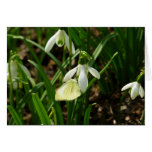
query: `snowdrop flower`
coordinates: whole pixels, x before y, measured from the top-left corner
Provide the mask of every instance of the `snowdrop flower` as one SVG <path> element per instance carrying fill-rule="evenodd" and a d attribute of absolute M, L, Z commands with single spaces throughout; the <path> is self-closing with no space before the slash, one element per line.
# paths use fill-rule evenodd
<path fill-rule="evenodd" d="M 17 62 L 12 60 L 10 63 L 10 71 L 13 84 L 13 89 L 17 89 L 18 88 L 18 84 L 16 80 L 15 79 L 19 76 L 19 72 L 17 71 L 19 71 Z M 22 69 L 28 77 L 31 77 L 31 75 L 29 71 L 25 66 L 20 64 Z M 9 73 L 8 71 L 7 77 L 8 81 L 10 79 L 9 74 Z"/>
<path fill-rule="evenodd" d="M 63 82 L 66 82 L 70 80 L 74 75 L 75 74 L 77 74 L 78 78 L 78 84 L 80 88 L 81 91 L 84 92 L 85 92 L 88 86 L 88 79 L 87 75 L 89 71 L 95 78 L 100 79 L 100 73 L 95 69 L 91 67 L 86 64 L 82 65 L 83 64 L 78 64 L 78 66 L 72 69 L 68 72 L 66 74 L 63 79 Z"/>
<path fill-rule="evenodd" d="M 61 47 L 65 44 L 67 46 L 68 50 L 70 49 L 69 42 L 69 38 L 65 31 L 64 30 L 60 30 L 60 28 L 48 41 L 45 47 L 45 51 L 48 52 L 52 49 L 55 43 L 57 43 L 55 44 L 59 47 Z M 75 48 L 73 42 L 72 44 L 72 54 L 76 53 L 75 52 Z"/>
<path fill-rule="evenodd" d="M 131 82 L 133 83 L 130 83 L 124 86 L 121 90 L 122 91 L 129 89 L 130 89 L 130 93 L 129 91 L 132 100 L 133 100 L 139 95 L 142 99 L 144 96 L 144 90 L 140 83 L 136 82 Z"/>

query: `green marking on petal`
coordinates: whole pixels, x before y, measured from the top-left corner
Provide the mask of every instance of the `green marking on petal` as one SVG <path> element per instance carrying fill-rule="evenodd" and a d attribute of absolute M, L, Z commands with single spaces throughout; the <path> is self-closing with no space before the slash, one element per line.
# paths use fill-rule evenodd
<path fill-rule="evenodd" d="M 58 47 L 62 47 L 64 43 L 62 42 L 64 41 L 59 40 L 57 43 Z"/>
<path fill-rule="evenodd" d="M 58 47 L 62 47 L 63 46 L 65 42 L 65 38 L 64 33 L 61 29 L 58 34 L 56 40 L 56 45 L 57 43 Z"/>

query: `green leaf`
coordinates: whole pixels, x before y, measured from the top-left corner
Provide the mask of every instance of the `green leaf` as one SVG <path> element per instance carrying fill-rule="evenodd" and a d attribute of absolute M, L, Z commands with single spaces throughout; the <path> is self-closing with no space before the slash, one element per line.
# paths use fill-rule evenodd
<path fill-rule="evenodd" d="M 57 123 L 57 124 L 62 125 L 64 125 L 64 121 L 62 113 L 62 110 L 60 104 L 61 103 L 55 102 L 54 107 L 56 111 Z"/>
<path fill-rule="evenodd" d="M 25 92 L 27 93 L 30 88 L 30 86 L 28 82 L 28 78 L 29 76 L 25 73 L 25 69 L 24 71 L 21 64 L 17 62 L 18 68 L 18 70 L 20 74 L 20 76 L 23 82 L 24 81 L 25 82 L 24 85 Z"/>
<path fill-rule="evenodd" d="M 20 99 L 21 100 L 17 103 L 16 108 L 19 113 L 20 113 L 25 106 L 30 100 L 32 96 L 32 93 L 35 93 L 39 91 L 40 89 L 40 87 L 41 89 L 43 85 L 44 87 L 44 83 L 43 82 L 39 82 L 41 83 L 36 84 L 33 88 L 28 91 L 28 93 L 26 93 L 24 97 Z"/>
<path fill-rule="evenodd" d="M 85 112 L 84 117 L 84 125 L 89 125 L 90 117 L 91 110 L 92 106 L 96 104 L 96 103 L 93 104 L 88 106 L 88 107 Z"/>
<path fill-rule="evenodd" d="M 47 94 L 49 99 L 49 103 L 51 106 L 54 102 L 54 94 L 51 92 L 54 92 L 54 88 L 47 76 L 44 71 L 42 67 L 43 66 L 41 66 L 37 64 L 33 61 L 29 60 L 29 61 L 40 73 L 43 78 L 44 81 L 46 86 Z"/>
<path fill-rule="evenodd" d="M 104 68 L 100 71 L 100 77 L 102 75 L 111 63 L 115 57 L 117 54 L 118 56 L 118 52 L 116 52 L 111 58 Z M 90 88 L 97 79 L 95 78 L 94 78 L 89 82 L 87 90 Z"/>
<path fill-rule="evenodd" d="M 69 31 L 73 39 L 77 46 L 81 47 L 83 45 L 80 38 L 79 37 L 74 28 L 70 28 Z"/>
<path fill-rule="evenodd" d="M 38 95 L 33 93 L 32 96 L 33 102 L 35 107 L 40 119 L 42 124 L 45 125 L 51 125 L 51 122 L 45 109 L 41 101 L 38 96 Z"/>
<path fill-rule="evenodd" d="M 10 60 L 8 63 L 9 79 L 9 101 L 12 106 L 14 106 L 13 97 L 13 83 L 12 78 L 11 69 Z"/>
<path fill-rule="evenodd" d="M 17 126 L 18 125 L 23 125 L 22 119 L 20 118 L 18 114 L 15 110 L 11 105 L 8 105 L 7 107 L 10 113 L 14 120 Z"/>
<path fill-rule="evenodd" d="M 27 85 L 29 83 L 17 77 L 15 79 L 16 82 L 20 82 Z"/>
<path fill-rule="evenodd" d="M 99 44 L 93 53 L 92 57 L 93 55 L 93 61 L 92 59 L 89 63 L 90 66 L 93 65 L 93 64 L 100 54 L 103 49 L 103 48 L 110 39 L 116 36 L 116 34 L 110 34 L 104 38 Z"/>
<path fill-rule="evenodd" d="M 56 124 L 57 126 L 57 121 L 56 112 L 54 108 L 52 106 L 51 111 L 49 115 L 49 118 L 52 118 L 55 126 Z"/>
<path fill-rule="evenodd" d="M 24 40 L 24 41 L 34 45 L 39 48 L 49 56 L 57 65 L 63 73 L 64 75 L 66 71 L 65 70 L 62 66 L 60 62 L 53 54 L 49 52 L 45 52 L 45 51 L 44 47 L 33 41 L 29 39 L 24 38 L 23 36 L 18 36 L 9 34 L 6 36 L 11 37 L 15 39 L 17 39 Z"/>
<path fill-rule="evenodd" d="M 61 70 L 59 69 L 53 77 L 51 81 L 52 83 L 53 84 L 54 84 L 61 74 Z M 70 57 L 68 57 L 64 63 L 62 65 L 65 69 L 70 62 Z M 72 60 L 77 57 L 80 53 L 80 50 L 76 50 L 76 51 L 74 55 L 72 55 L 71 60 Z"/>

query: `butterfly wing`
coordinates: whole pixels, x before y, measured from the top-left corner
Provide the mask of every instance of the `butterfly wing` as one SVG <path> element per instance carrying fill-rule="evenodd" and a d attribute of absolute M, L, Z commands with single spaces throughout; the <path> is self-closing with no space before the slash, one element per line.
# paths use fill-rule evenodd
<path fill-rule="evenodd" d="M 65 83 L 58 89 L 57 89 L 55 97 L 55 100 L 59 101 L 63 101 L 66 100 L 70 101 L 75 99 L 81 95 L 81 93 L 80 89 L 76 80 L 72 79 L 71 79 Z"/>
<path fill-rule="evenodd" d="M 66 85 L 66 83 L 64 83 L 61 87 L 56 90 L 55 99 L 55 100 L 60 101 L 65 100 L 64 97 L 64 92 Z"/>

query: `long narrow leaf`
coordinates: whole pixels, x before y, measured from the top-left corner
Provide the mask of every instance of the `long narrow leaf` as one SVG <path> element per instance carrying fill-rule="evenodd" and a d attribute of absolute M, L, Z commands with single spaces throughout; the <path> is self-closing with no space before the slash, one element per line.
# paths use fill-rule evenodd
<path fill-rule="evenodd" d="M 42 103 L 37 94 L 32 94 L 32 97 L 34 105 L 38 114 L 42 124 L 45 125 L 51 125 L 51 122 L 45 109 Z"/>
<path fill-rule="evenodd" d="M 28 94 L 27 92 L 23 98 L 21 98 L 21 100 L 17 103 L 16 108 L 19 113 L 20 113 L 27 103 L 31 100 L 32 96 L 32 93 L 35 93 L 39 91 L 42 87 L 43 85 L 44 87 L 44 83 L 42 82 L 39 83 L 33 87 L 33 88 L 28 91 Z"/>
<path fill-rule="evenodd" d="M 42 67 L 43 66 L 41 66 L 37 64 L 33 61 L 29 60 L 29 61 L 40 73 L 44 80 L 46 86 L 48 98 L 49 98 L 49 103 L 50 105 L 54 103 L 54 95 L 51 95 L 51 92 L 54 92 L 54 88 L 47 76 L 44 71 Z"/>
<path fill-rule="evenodd" d="M 54 76 L 51 81 L 52 83 L 53 84 L 54 84 L 61 74 L 61 70 L 59 69 Z M 65 69 L 70 62 L 70 57 L 68 57 L 64 63 L 62 65 Z M 77 57 L 80 53 L 80 50 L 76 50 L 75 54 L 71 57 L 72 60 Z"/>
<path fill-rule="evenodd" d="M 39 48 L 44 52 L 53 60 L 54 60 L 54 61 L 63 73 L 65 74 L 65 70 L 62 66 L 60 62 L 53 54 L 49 52 L 45 52 L 45 51 L 44 47 L 33 41 L 29 39 L 22 37 L 24 36 L 18 36 L 9 34 L 6 36 L 11 37 L 15 39 L 18 39 L 23 40 L 29 43 L 34 45 Z"/>
<path fill-rule="evenodd" d="M 110 34 L 102 40 L 97 47 L 93 53 L 93 61 L 92 59 L 89 63 L 89 65 L 93 65 L 93 64 L 101 52 L 106 43 L 112 38 L 116 36 L 116 34 Z"/>
<path fill-rule="evenodd" d="M 17 124 L 15 125 L 23 125 L 23 123 L 17 112 L 15 110 L 11 105 L 8 105 L 7 107 L 10 113 L 13 118 L 15 123 Z"/>
<path fill-rule="evenodd" d="M 85 112 L 84 117 L 84 125 L 89 125 L 90 119 L 90 117 L 91 109 L 94 104 L 90 105 L 89 105 Z"/>
<path fill-rule="evenodd" d="M 118 56 L 118 52 L 116 52 L 111 58 L 104 68 L 100 71 L 100 77 L 102 75 L 111 63 L 115 57 L 117 54 Z M 94 78 L 89 82 L 87 90 L 88 89 L 89 89 L 97 79 L 95 78 Z"/>

